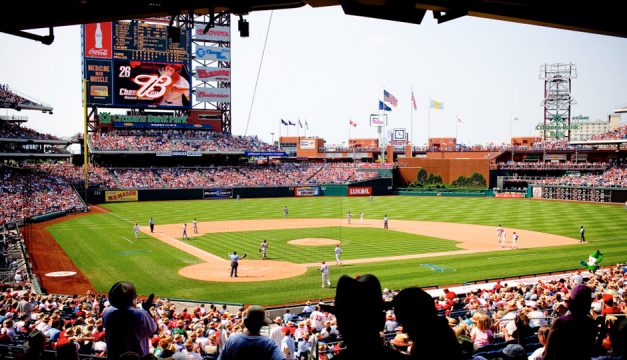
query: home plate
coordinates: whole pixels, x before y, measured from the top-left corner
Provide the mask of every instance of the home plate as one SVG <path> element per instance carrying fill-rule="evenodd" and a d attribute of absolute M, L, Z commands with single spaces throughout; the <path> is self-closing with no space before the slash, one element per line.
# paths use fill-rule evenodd
<path fill-rule="evenodd" d="M 76 272 L 72 271 L 56 271 L 58 272 L 54 272 L 46 273 L 45 276 L 50 277 L 64 277 L 73 276 L 77 274 Z"/>

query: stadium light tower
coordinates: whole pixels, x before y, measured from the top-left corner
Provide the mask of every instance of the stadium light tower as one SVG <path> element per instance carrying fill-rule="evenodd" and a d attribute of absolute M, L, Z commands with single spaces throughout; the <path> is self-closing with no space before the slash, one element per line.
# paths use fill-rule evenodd
<path fill-rule="evenodd" d="M 575 64 L 571 63 L 566 64 L 560 63 L 554 64 L 543 64 L 541 67 L 540 79 L 544 80 L 544 96 L 542 104 L 544 111 L 543 125 L 539 130 L 543 130 L 543 143 L 546 139 L 565 140 L 570 140 L 571 122 L 571 106 L 577 102 L 571 97 L 572 79 L 577 78 L 577 69 Z"/>

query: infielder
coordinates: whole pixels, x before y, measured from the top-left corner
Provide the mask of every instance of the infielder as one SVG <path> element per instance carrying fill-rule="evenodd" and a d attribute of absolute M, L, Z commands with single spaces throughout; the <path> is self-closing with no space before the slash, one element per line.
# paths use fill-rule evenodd
<path fill-rule="evenodd" d="M 502 248 L 506 246 L 507 234 L 505 229 L 502 230 L 501 239 L 501 246 Z"/>
<path fill-rule="evenodd" d="M 347 221 L 349 225 L 351 222 L 351 220 L 352 216 L 350 211 L 348 211 L 347 217 Z"/>
<path fill-rule="evenodd" d="M 182 240 L 184 240 L 188 239 L 187 233 L 186 231 L 187 227 L 186 222 L 183 226 L 182 233 Z"/>
<path fill-rule="evenodd" d="M 497 244 L 500 244 L 501 242 L 502 235 L 503 231 L 503 229 L 500 224 L 499 224 L 496 231 L 497 235 Z"/>
<path fill-rule="evenodd" d="M 139 231 L 139 227 L 137 222 L 134 227 L 135 239 L 138 240 Z"/>
<path fill-rule="evenodd" d="M 388 218 L 386 213 L 384 216 L 384 229 L 388 229 Z"/>
<path fill-rule="evenodd" d="M 267 258 L 267 253 L 268 245 L 267 240 L 263 240 L 263 241 L 260 245 L 259 251 L 262 253 L 262 260 L 266 260 Z"/>
<path fill-rule="evenodd" d="M 519 238 L 519 235 L 515 232 L 513 232 L 512 239 L 512 248 L 514 249 L 518 249 L 517 243 Z"/>
<path fill-rule="evenodd" d="M 198 223 L 195 217 L 192 223 L 193 225 L 193 232 L 196 234 L 198 234 Z"/>
<path fill-rule="evenodd" d="M 286 206 L 285 205 L 283 210 L 284 214 L 284 217 L 287 218 L 288 214 L 288 207 Z"/>
<path fill-rule="evenodd" d="M 337 244 L 335 249 L 336 265 L 338 265 L 342 266 L 341 258 L 342 250 L 339 244 Z"/>
<path fill-rule="evenodd" d="M 329 267 L 324 260 L 323 262 L 322 260 L 322 264 L 319 270 L 321 271 L 322 287 L 323 289 L 325 286 L 325 281 L 329 288 L 331 288 L 331 283 L 329 277 Z"/>
<path fill-rule="evenodd" d="M 363 223 L 364 217 L 364 213 L 362 212 L 360 212 L 360 223 Z"/>

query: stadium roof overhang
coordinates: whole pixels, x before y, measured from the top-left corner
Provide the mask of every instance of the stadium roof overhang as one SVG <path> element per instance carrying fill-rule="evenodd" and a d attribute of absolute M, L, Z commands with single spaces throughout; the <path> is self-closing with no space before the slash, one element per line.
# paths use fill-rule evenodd
<path fill-rule="evenodd" d="M 242 1 L 222 0 L 79 0 L 68 0 L 63 2 L 47 1 L 11 1 L 11 10 L 6 9 L 7 15 L 0 24 L 0 32 L 29 38 L 49 44 L 54 40 L 53 27 L 105 21 L 167 16 L 193 13 L 197 15 L 221 12 L 227 12 L 235 14 L 246 14 L 256 11 L 301 7 L 307 4 L 314 7 L 341 5 L 346 14 L 419 24 L 427 11 L 432 11 L 435 18 L 441 23 L 465 16 L 470 16 L 593 33 L 622 37 L 627 37 L 621 3 L 610 0 L 599 0 L 595 2 L 578 2 L 523 0 L 495 1 L 491 0 L 429 0 L 425 1 L 405 0 L 255 0 Z M 37 35 L 24 31 L 38 28 L 50 28 L 50 34 L 46 36 Z"/>

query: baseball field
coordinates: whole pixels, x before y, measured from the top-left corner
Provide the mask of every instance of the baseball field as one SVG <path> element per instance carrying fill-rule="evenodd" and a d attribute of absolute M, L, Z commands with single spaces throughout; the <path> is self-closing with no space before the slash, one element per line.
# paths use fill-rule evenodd
<path fill-rule="evenodd" d="M 142 295 L 154 292 L 157 296 L 239 303 L 282 304 L 334 296 L 334 289 L 321 288 L 319 266 L 324 259 L 331 265 L 331 280 L 334 285 L 342 274 L 355 275 L 368 273 L 377 274 L 384 288 L 397 289 L 405 287 L 456 284 L 468 281 L 574 269 L 597 248 L 605 255 L 603 265 L 627 261 L 627 210 L 617 205 L 511 199 L 390 196 L 375 197 L 370 204 L 368 197 L 347 198 L 331 197 L 116 203 L 97 206 L 97 212 L 49 225 L 47 229 L 74 264 L 96 290 L 105 292 L 117 281 L 124 279 L 133 281 Z M 247 257 L 240 261 L 239 278 L 230 278 L 228 254 L 234 251 Z M 500 223 L 507 232 L 507 247 L 501 248 L 496 240 L 496 228 Z M 259 245 L 264 238 L 269 243 L 268 260 L 261 260 Z M 334 250 L 337 243 L 341 245 L 343 266 L 336 266 Z M 587 243 L 578 243 L 580 225 L 585 225 Z M 512 249 L 512 232 L 520 234 L 519 249 Z M 150 216 L 156 222 L 155 232 L 151 233 L 148 226 Z M 189 239 L 180 240 L 185 222 Z M 195 217 L 198 223 L 198 234 L 193 233 L 192 222 Z M 389 216 L 389 229 L 383 229 L 383 217 Z M 137 239 L 133 230 L 136 222 L 141 230 Z M 350 225 L 346 216 L 350 210 L 352 216 Z M 289 211 L 286 219 L 283 210 L 286 205 Z"/>

